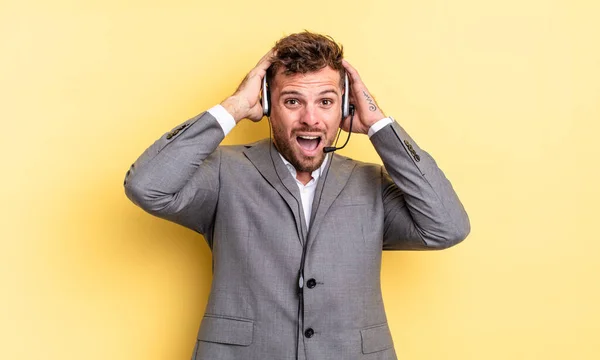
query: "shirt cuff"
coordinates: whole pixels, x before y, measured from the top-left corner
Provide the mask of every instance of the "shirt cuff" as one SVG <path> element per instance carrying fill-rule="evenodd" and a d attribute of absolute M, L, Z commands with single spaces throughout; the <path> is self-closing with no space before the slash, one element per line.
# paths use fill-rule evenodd
<path fill-rule="evenodd" d="M 380 120 L 375 123 L 369 128 L 368 133 L 369 138 L 375 134 L 377 132 L 387 125 L 392 123 L 393 119 L 391 117 L 387 117 Z"/>
<path fill-rule="evenodd" d="M 232 115 L 228 113 L 226 109 L 222 105 L 218 104 L 209 109 L 208 112 L 214 117 L 222 128 L 223 132 L 224 132 L 225 136 L 235 127 L 236 123 Z"/>

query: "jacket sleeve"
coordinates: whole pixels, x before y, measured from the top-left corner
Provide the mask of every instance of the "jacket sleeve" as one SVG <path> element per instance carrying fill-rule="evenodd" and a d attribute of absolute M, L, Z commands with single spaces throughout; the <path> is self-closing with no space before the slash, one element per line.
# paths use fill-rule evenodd
<path fill-rule="evenodd" d="M 383 250 L 418 250 L 443 249 L 454 245 L 466 238 L 470 231 L 470 222 L 467 214 L 452 186 L 432 157 L 418 146 L 398 123 L 394 122 L 380 130 L 370 138 L 386 169 L 382 169 L 382 195 L 385 214 Z"/>
<path fill-rule="evenodd" d="M 135 204 L 150 214 L 179 224 L 203 234 L 211 228 L 218 196 L 220 155 L 218 146 L 225 136 L 220 125 L 210 113 L 205 112 L 181 124 L 155 141 L 131 166 L 125 177 L 124 186 L 127 197 Z"/>

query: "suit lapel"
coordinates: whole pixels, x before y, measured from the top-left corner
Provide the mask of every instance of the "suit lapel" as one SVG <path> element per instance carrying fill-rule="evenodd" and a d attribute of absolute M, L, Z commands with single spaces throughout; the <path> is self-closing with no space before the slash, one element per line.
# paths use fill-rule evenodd
<path fill-rule="evenodd" d="M 338 155 L 334 155 L 331 160 L 332 162 L 326 173 L 320 177 L 313 201 L 311 215 L 310 227 L 308 235 L 308 241 L 312 244 L 317 234 L 324 217 L 334 201 L 345 186 L 355 166 L 354 162 L 347 158 Z"/>
<path fill-rule="evenodd" d="M 299 191 L 294 179 L 276 151 L 270 140 L 266 139 L 256 143 L 243 152 L 247 157 L 271 186 L 277 191 L 287 204 L 294 216 L 299 237 L 300 243 L 303 244 L 305 240 L 306 228 L 303 211 L 301 208 L 301 204 Z"/>

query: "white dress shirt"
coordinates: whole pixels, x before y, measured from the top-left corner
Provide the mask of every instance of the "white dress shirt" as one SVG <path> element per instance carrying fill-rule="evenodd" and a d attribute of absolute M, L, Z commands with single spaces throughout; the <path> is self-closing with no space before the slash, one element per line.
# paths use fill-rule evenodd
<path fill-rule="evenodd" d="M 286 166 L 295 180 L 300 192 L 301 197 L 301 201 L 305 217 L 307 229 L 310 227 L 310 220 L 312 208 L 312 205 L 319 177 L 322 175 L 326 167 L 329 158 L 329 154 L 326 155 L 322 165 L 311 173 L 312 179 L 305 185 L 300 181 L 296 178 L 297 172 L 293 165 L 288 161 L 279 153 L 279 155 Z"/>
<path fill-rule="evenodd" d="M 313 201 L 318 180 L 322 174 L 329 159 L 329 154 L 326 155 L 325 159 L 320 167 L 311 173 L 312 179 L 305 185 L 303 184 L 296 178 L 297 172 L 293 165 L 288 161 L 279 153 L 281 158 L 295 180 L 300 192 L 302 205 L 306 221 L 307 228 L 309 228 Z M 226 135 L 235 127 L 236 123 L 232 115 L 228 113 L 224 107 L 218 104 L 207 111 L 215 118 L 222 128 L 225 135 Z M 385 126 L 392 123 L 394 119 L 387 117 L 378 121 L 369 128 L 368 133 L 369 138 Z"/>

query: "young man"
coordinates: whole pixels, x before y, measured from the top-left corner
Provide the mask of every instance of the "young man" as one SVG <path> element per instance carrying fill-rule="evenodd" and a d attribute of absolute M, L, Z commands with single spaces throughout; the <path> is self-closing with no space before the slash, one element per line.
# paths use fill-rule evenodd
<path fill-rule="evenodd" d="M 396 359 L 380 289 L 381 250 L 443 249 L 462 241 L 470 231 L 468 216 L 451 185 L 430 155 L 421 149 L 393 118 L 385 116 L 352 66 L 343 59 L 342 49 L 329 37 L 305 32 L 284 37 L 252 69 L 233 95 L 218 105 L 185 122 L 164 135 L 145 151 L 130 168 L 125 179 L 125 192 L 132 201 L 149 213 L 185 226 L 203 234 L 213 253 L 213 283 L 193 356 L 194 360 L 337 359 Z M 265 75 L 270 85 L 270 119 L 273 138 L 242 146 L 219 146 L 225 136 L 242 118 L 260 122 L 263 114 L 260 92 Z M 333 145 L 339 127 L 347 131 L 352 117 L 352 132 L 367 134 L 385 166 L 358 162 L 324 150 Z M 346 119 L 342 119 L 343 96 L 348 96 L 356 111 Z M 350 94 L 344 94 L 344 73 L 350 77 Z"/>

